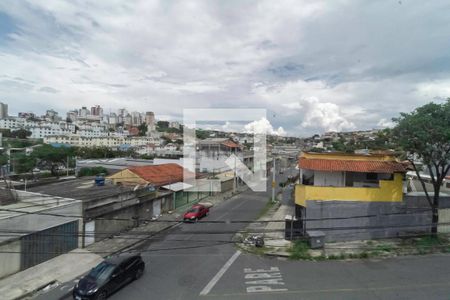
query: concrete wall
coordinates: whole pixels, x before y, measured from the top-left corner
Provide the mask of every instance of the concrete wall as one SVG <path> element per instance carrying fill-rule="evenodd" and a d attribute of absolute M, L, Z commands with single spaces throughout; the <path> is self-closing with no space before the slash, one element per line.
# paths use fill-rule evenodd
<path fill-rule="evenodd" d="M 5 244 L 0 245 L 0 278 L 4 277 L 17 272 L 20 271 L 21 265 L 21 261 L 20 246 L 21 244 L 19 239 L 15 241 L 9 242 Z M 1 253 L 3 252 L 18 252 L 16 253 Z"/>
<path fill-rule="evenodd" d="M 161 199 L 161 206 L 170 207 L 173 207 L 172 200 L 172 194 L 166 195 L 144 201 L 139 201 L 138 199 L 134 199 L 134 205 L 130 205 L 122 208 L 118 207 L 114 210 L 99 216 L 95 221 L 95 241 L 99 241 L 115 233 L 131 229 L 137 225 L 137 220 L 140 219 L 150 220 L 153 216 L 153 201 L 157 199 Z M 122 220 L 110 220 L 114 218 L 120 219 Z M 103 217 L 106 220 L 102 220 Z M 126 221 L 121 219 L 127 219 Z M 162 211 L 164 207 L 161 208 Z"/>
<path fill-rule="evenodd" d="M 295 190 L 295 203 L 305 207 L 308 206 L 310 201 L 324 200 L 327 201 L 338 201 L 375 202 L 401 202 L 403 198 L 403 189 L 402 174 L 396 173 L 394 176 L 394 180 L 380 180 L 379 187 L 375 188 L 341 187 L 324 187 L 305 185 L 296 185 Z"/>
<path fill-rule="evenodd" d="M 343 172 L 331 172 L 319 171 L 315 171 L 314 174 L 314 186 L 332 186 L 341 187 L 345 186 L 345 173 Z"/>
<path fill-rule="evenodd" d="M 438 232 L 441 233 L 450 233 L 450 209 L 448 208 L 442 208 L 440 209 L 439 210 L 439 223 L 443 223 L 443 224 L 438 226 Z"/>
<path fill-rule="evenodd" d="M 327 242 L 383 238 L 390 237 L 429 232 L 431 220 L 431 211 L 428 203 L 424 197 L 406 196 L 403 202 L 368 202 L 346 201 L 308 201 L 308 206 L 306 207 L 305 226 L 306 230 L 319 230 L 325 233 Z"/>

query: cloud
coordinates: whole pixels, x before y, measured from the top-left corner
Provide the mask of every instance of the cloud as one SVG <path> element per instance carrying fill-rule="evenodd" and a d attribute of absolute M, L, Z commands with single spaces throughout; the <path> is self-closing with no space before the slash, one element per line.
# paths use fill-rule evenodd
<path fill-rule="evenodd" d="M 244 1 L 104 1 L 85 1 L 81 2 L 48 0 L 44 1 L 0 1 L 0 92 L 10 111 L 33 110 L 38 113 L 52 107 L 64 114 L 68 109 L 99 104 L 108 112 L 125 106 L 130 111 L 155 111 L 156 115 L 181 116 L 183 108 L 230 108 L 235 107 L 266 108 L 269 112 L 267 120 L 276 127 L 282 127 L 287 134 L 304 136 L 327 130 L 369 129 L 377 127 L 381 119 L 388 120 L 403 111 L 407 112 L 430 101 L 449 98 L 450 66 L 448 12 L 450 5 L 449 1 L 434 1 L 425 5 L 419 2 L 373 1 L 354 2 L 342 0 L 326 1 L 287 0 L 283 1 L 261 0 L 256 3 Z M 53 93 L 44 87 L 55 89 L 59 93 Z"/>
<path fill-rule="evenodd" d="M 47 86 L 45 87 L 41 87 L 39 90 L 39 91 L 49 93 L 58 93 L 59 91 L 51 87 L 47 87 Z"/>
<path fill-rule="evenodd" d="M 266 118 L 262 118 L 259 120 L 257 120 L 247 124 L 244 127 L 244 132 L 256 134 L 265 134 L 282 136 L 286 135 L 286 134 L 285 130 L 281 127 L 279 127 L 275 130 L 268 120 Z"/>
<path fill-rule="evenodd" d="M 393 121 L 389 120 L 383 118 L 383 119 L 380 120 L 377 124 L 378 127 L 385 128 L 391 128 L 395 126 L 395 123 Z"/>

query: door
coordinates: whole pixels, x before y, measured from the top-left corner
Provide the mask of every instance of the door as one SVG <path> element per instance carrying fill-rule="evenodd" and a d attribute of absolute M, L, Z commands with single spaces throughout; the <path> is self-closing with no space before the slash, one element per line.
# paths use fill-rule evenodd
<path fill-rule="evenodd" d="M 85 241 L 84 239 L 85 246 L 87 246 L 95 242 L 95 221 L 92 221 L 85 223 Z"/>
<path fill-rule="evenodd" d="M 158 199 L 153 201 L 153 216 L 155 216 L 155 217 L 160 215 L 161 213 L 161 199 Z"/>

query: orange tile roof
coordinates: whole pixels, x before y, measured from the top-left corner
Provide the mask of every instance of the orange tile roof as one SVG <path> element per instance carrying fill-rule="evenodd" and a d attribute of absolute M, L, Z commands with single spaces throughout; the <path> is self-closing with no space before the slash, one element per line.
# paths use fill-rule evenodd
<path fill-rule="evenodd" d="M 239 146 L 239 145 L 232 141 L 228 140 L 221 143 L 221 144 L 230 148 L 238 148 Z"/>
<path fill-rule="evenodd" d="M 129 170 L 137 175 L 146 181 L 151 183 L 156 186 L 160 186 L 172 183 L 183 181 L 183 174 L 184 168 L 177 164 L 173 163 L 167 163 L 169 164 L 154 165 L 144 166 L 129 168 Z M 191 172 L 187 171 L 188 178 L 195 178 L 195 174 Z"/>
<path fill-rule="evenodd" d="M 393 161 L 366 161 L 344 160 L 322 159 L 309 159 L 301 157 L 299 160 L 299 168 L 320 171 L 340 171 L 374 173 L 383 173 L 406 172 L 406 170 L 403 164 L 399 162 Z"/>

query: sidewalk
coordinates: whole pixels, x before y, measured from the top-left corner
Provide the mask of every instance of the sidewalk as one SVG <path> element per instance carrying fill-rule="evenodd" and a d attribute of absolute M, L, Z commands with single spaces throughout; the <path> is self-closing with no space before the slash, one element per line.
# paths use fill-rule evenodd
<path fill-rule="evenodd" d="M 75 277 L 82 274 L 103 260 L 103 257 L 83 249 L 75 249 L 74 251 L 64 254 L 40 264 L 27 269 L 27 270 L 17 273 L 0 280 L 0 299 L 19 299 L 28 296 L 37 290 L 55 282 L 57 278 L 59 282 L 65 282 L 71 280 Z M 69 268 L 70 273 L 66 272 Z"/>
<path fill-rule="evenodd" d="M 138 247 L 149 241 L 151 237 L 161 232 L 169 229 L 180 223 L 184 211 L 189 205 L 176 210 L 170 214 L 163 215 L 155 221 L 143 224 L 119 235 L 92 244 L 83 249 L 76 249 L 70 252 L 56 257 L 45 262 L 0 280 L 0 299 L 22 299 L 30 296 L 49 285 L 58 286 L 79 277 L 103 260 L 104 257 L 118 253 L 128 251 Z M 248 189 L 245 185 L 235 193 L 231 191 L 208 197 L 200 202 L 207 202 L 213 206 L 226 200 Z M 69 287 L 65 292 L 70 293 Z"/>

